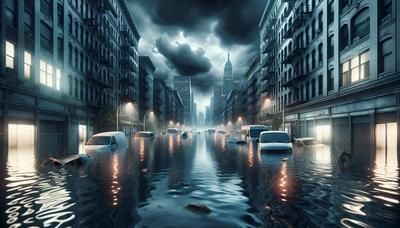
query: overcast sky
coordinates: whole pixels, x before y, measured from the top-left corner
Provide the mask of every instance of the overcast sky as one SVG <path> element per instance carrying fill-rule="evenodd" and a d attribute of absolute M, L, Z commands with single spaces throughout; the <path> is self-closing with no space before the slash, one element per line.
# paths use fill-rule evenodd
<path fill-rule="evenodd" d="M 227 57 L 228 52 L 230 52 L 234 75 L 242 77 L 253 59 L 258 55 L 258 25 L 266 0 L 128 0 L 127 2 L 140 35 L 139 50 L 140 55 L 149 55 L 157 68 L 156 77 L 164 78 L 168 84 L 172 86 L 172 78 L 176 75 L 182 75 L 192 78 L 192 86 L 199 111 L 204 111 L 204 107 L 209 104 L 209 98 L 212 94 L 212 89 L 214 85 L 222 83 L 223 70 Z"/>

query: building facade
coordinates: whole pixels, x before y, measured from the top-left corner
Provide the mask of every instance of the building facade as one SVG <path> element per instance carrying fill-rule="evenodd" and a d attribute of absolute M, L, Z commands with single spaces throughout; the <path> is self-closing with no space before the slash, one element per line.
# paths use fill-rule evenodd
<path fill-rule="evenodd" d="M 230 126 L 235 126 L 238 124 L 239 116 L 242 120 L 246 118 L 245 114 L 244 116 L 246 110 L 246 106 L 243 106 L 243 100 L 247 98 L 247 91 L 238 89 L 240 90 L 233 89 L 229 94 L 224 108 L 224 124 L 227 126 L 232 125 Z"/>
<path fill-rule="evenodd" d="M 192 121 L 192 109 L 193 111 L 192 104 L 193 100 L 192 98 L 191 79 L 190 77 L 182 76 L 175 76 L 173 81 L 174 85 L 174 89 L 178 91 L 184 107 L 184 118 L 183 120 L 186 125 L 191 125 Z"/>
<path fill-rule="evenodd" d="M 278 0 L 268 2 L 259 25 L 261 42 L 260 53 L 262 77 L 267 85 L 267 90 L 271 103 L 267 109 L 267 113 L 284 116 L 284 127 L 293 137 L 304 136 L 315 137 L 337 148 L 341 148 L 352 152 L 357 161 L 369 163 L 379 156 L 386 161 L 391 155 L 397 161 L 397 149 L 390 152 L 388 148 L 398 148 L 399 141 L 400 97 L 400 58 L 396 57 L 400 54 L 399 22 L 400 2 L 391 0 L 379 1 L 357 0 L 348 1 L 330 0 L 304 0 L 298 1 Z"/>
<path fill-rule="evenodd" d="M 126 101 L 136 102 L 138 97 L 138 42 L 140 38 L 124 1 L 92 1 L 88 0 L 70 1 L 20 1 L 8 0 L 1 1 L 0 60 L 0 87 L 1 131 L 3 147 L 8 148 L 14 145 L 22 131 L 34 139 L 33 150 L 45 154 L 57 153 L 78 153 L 80 144 L 99 129 L 98 120 L 105 108 L 115 110 L 122 103 Z M 134 111 L 136 107 L 133 102 L 128 111 L 124 108 L 120 108 L 121 125 L 127 131 L 132 131 L 137 117 Z M 116 126 L 112 121 L 112 129 Z M 129 83 L 120 83 L 125 80 Z"/>
<path fill-rule="evenodd" d="M 167 128 L 168 122 L 169 121 L 168 116 L 168 99 L 169 95 L 168 94 L 169 90 L 168 87 L 164 81 L 165 80 L 159 79 L 154 79 L 153 94 L 153 111 L 158 121 L 160 129 L 161 128 Z"/>
<path fill-rule="evenodd" d="M 246 82 L 245 85 L 246 91 L 245 89 L 246 95 L 243 101 L 243 104 L 246 108 L 244 117 L 246 121 L 246 123 L 251 124 L 255 124 L 258 120 L 258 122 L 262 122 L 259 117 L 261 110 L 260 104 L 265 96 L 262 95 L 263 84 L 260 81 L 260 58 L 256 57 L 252 62 L 250 66 L 245 75 Z"/>
<path fill-rule="evenodd" d="M 146 112 L 153 111 L 153 83 L 154 73 L 156 69 L 151 59 L 147 56 L 140 56 L 139 59 L 139 116 L 140 120 L 142 120 Z"/>
<path fill-rule="evenodd" d="M 211 108 L 213 119 L 212 117 L 214 125 L 223 124 L 224 119 L 223 115 L 223 111 L 225 104 L 225 99 L 223 95 L 223 87 L 221 86 L 214 86 L 214 91 L 211 104 L 210 106 Z"/>

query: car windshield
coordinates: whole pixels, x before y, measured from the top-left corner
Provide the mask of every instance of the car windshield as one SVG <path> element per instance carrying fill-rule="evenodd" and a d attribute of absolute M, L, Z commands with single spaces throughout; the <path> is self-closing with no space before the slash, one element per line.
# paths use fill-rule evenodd
<path fill-rule="evenodd" d="M 264 128 L 260 128 L 258 129 L 250 129 L 249 132 L 249 136 L 253 138 L 254 137 L 259 137 L 261 132 L 269 130 Z"/>
<path fill-rule="evenodd" d="M 92 137 L 91 137 L 87 143 L 87 145 L 109 145 L 110 143 L 110 141 L 111 137 L 109 136 L 94 136 Z"/>
<path fill-rule="evenodd" d="M 175 129 L 168 129 L 167 132 L 170 133 L 176 133 L 178 131 Z"/>
<path fill-rule="evenodd" d="M 314 139 L 310 139 L 312 140 L 303 140 L 304 145 L 315 145 L 319 144 L 319 141 Z"/>
<path fill-rule="evenodd" d="M 268 134 L 263 134 L 261 138 L 261 143 L 289 143 L 290 141 L 289 136 L 285 133 L 266 133 Z"/>

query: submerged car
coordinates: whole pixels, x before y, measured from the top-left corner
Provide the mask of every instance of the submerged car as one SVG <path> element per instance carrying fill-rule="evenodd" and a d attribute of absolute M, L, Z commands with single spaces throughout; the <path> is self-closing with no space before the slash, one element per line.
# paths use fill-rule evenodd
<path fill-rule="evenodd" d="M 85 152 L 100 151 L 112 151 L 116 149 L 118 148 L 116 147 L 125 147 L 129 144 L 124 133 L 115 131 L 116 132 L 104 132 L 96 134 L 91 137 L 90 138 L 85 145 Z"/>
<path fill-rule="evenodd" d="M 288 133 L 287 133 L 283 131 L 265 131 L 260 133 L 260 148 L 262 152 L 266 152 L 271 153 L 277 152 L 282 153 L 282 152 L 287 153 L 292 153 L 293 149 Z"/>
<path fill-rule="evenodd" d="M 209 134 L 214 134 L 215 133 L 215 129 L 213 128 L 211 128 L 207 130 Z"/>
<path fill-rule="evenodd" d="M 182 138 L 188 138 L 189 132 L 188 131 L 184 131 L 181 135 Z"/>
<path fill-rule="evenodd" d="M 294 140 L 294 144 L 297 146 L 309 146 L 318 145 L 322 143 L 318 140 L 314 138 L 309 137 L 306 137 L 302 138 L 295 138 Z"/>
<path fill-rule="evenodd" d="M 269 126 L 261 125 L 248 125 L 247 133 L 247 137 L 249 141 L 253 141 L 257 142 L 259 141 L 260 133 L 264 131 L 269 131 L 271 128 Z"/>
<path fill-rule="evenodd" d="M 152 138 L 154 137 L 154 133 L 150 131 L 139 131 L 135 133 L 134 137 L 137 138 Z"/>
<path fill-rule="evenodd" d="M 180 133 L 181 130 L 178 128 L 168 128 L 167 131 L 167 133 L 173 134 L 177 134 Z"/>

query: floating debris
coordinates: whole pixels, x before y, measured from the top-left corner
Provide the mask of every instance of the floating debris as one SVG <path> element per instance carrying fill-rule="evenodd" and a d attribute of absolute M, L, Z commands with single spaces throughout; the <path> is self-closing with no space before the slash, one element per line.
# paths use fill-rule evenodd
<path fill-rule="evenodd" d="M 90 156 L 89 156 L 85 154 L 79 154 L 77 155 L 71 155 L 67 157 L 60 159 L 52 157 L 49 157 L 46 161 L 42 163 L 42 167 L 45 166 L 53 165 L 56 166 L 62 166 L 67 165 L 78 166 L 82 165 L 87 162 L 91 159 Z"/>
<path fill-rule="evenodd" d="M 200 204 L 188 204 L 185 208 L 193 212 L 201 214 L 209 214 L 213 211 L 211 209 L 204 205 Z"/>

